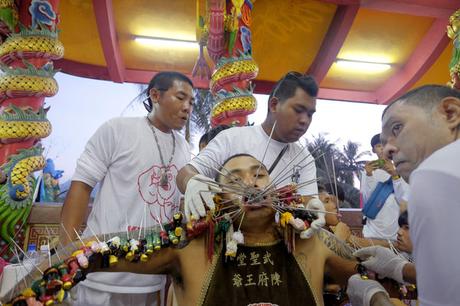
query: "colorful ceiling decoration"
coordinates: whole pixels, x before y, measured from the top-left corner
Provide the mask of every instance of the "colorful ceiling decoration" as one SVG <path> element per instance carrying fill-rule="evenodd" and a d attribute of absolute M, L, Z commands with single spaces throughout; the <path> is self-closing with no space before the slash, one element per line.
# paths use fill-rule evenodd
<path fill-rule="evenodd" d="M 278 79 L 288 71 L 294 70 L 314 75 L 320 85 L 319 98 L 338 100 L 384 104 L 414 86 L 428 83 L 445 84 L 450 80 L 449 63 L 452 52 L 452 42 L 447 35 L 446 31 L 450 16 L 460 7 L 460 0 L 264 0 L 252 1 L 252 57 L 259 67 L 259 73 L 254 81 L 255 93 L 269 93 Z M 177 70 L 191 76 L 194 65 L 200 53 L 199 7 L 208 2 L 204 0 L 177 0 L 173 1 L 149 0 L 69 0 L 60 2 L 61 21 L 60 26 L 60 39 L 66 47 L 65 57 L 54 64 L 63 71 L 77 76 L 121 82 L 147 83 L 154 73 L 166 70 Z M 197 76 L 192 79 L 197 87 L 205 88 L 209 87 L 209 79 Z M 145 44 L 135 37 L 165 39 Z M 205 59 L 213 70 L 213 62 L 205 51 Z"/>

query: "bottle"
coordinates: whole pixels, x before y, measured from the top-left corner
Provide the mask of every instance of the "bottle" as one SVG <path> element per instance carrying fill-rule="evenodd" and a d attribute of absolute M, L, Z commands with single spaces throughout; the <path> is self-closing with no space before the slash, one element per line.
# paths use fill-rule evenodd
<path fill-rule="evenodd" d="M 37 251 L 36 246 L 36 244 L 32 243 L 31 242 L 28 246 L 27 253 L 28 258 L 25 258 L 25 260 L 29 261 L 34 264 L 37 264 L 39 260 L 40 256 Z"/>
<path fill-rule="evenodd" d="M 40 262 L 42 260 L 49 260 L 47 259 L 51 256 L 50 251 L 49 244 L 42 244 L 40 247 L 39 257 L 38 262 Z"/>
<path fill-rule="evenodd" d="M 34 243 L 30 243 L 27 247 L 27 255 L 24 259 L 24 264 L 28 266 L 33 266 L 39 262 L 40 256 L 37 251 L 37 245 Z"/>

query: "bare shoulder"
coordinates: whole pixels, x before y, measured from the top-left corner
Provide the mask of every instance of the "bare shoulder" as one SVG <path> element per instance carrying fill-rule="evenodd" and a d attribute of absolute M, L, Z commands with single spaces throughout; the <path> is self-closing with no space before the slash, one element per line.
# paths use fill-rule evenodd
<path fill-rule="evenodd" d="M 184 248 L 177 250 L 177 257 L 182 267 L 186 268 L 188 266 L 198 268 L 206 268 L 210 262 L 207 255 L 207 246 L 204 237 L 200 237 L 190 241 Z"/>
<path fill-rule="evenodd" d="M 327 258 L 329 253 L 329 252 L 325 246 L 315 234 L 314 236 L 308 239 L 302 239 L 298 238 L 296 241 L 295 249 L 294 253 L 298 262 L 306 267 L 310 267 L 313 265 L 323 265 Z"/>

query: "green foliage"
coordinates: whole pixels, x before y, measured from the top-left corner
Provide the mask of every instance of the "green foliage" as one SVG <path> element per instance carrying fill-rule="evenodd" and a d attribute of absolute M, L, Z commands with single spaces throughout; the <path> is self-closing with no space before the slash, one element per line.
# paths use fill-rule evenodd
<path fill-rule="evenodd" d="M 320 134 L 313 137 L 312 141 L 309 142 L 308 147 L 316 161 L 317 172 L 317 176 L 321 178 L 320 182 L 324 184 L 337 182 L 345 191 L 345 200 L 353 207 L 359 207 L 359 190 L 354 187 L 354 182 L 358 175 L 359 170 L 363 168 L 365 161 L 360 160 L 365 156 L 371 154 L 367 151 L 363 152 L 359 151 L 360 144 L 349 141 L 340 149 L 332 142 L 327 139 L 325 134 Z"/>
<path fill-rule="evenodd" d="M 211 126 L 210 122 L 211 114 L 212 109 L 216 102 L 213 97 L 209 90 L 201 89 L 195 89 L 195 101 L 193 109 L 191 116 L 191 127 L 192 133 L 204 133 L 210 130 Z"/>

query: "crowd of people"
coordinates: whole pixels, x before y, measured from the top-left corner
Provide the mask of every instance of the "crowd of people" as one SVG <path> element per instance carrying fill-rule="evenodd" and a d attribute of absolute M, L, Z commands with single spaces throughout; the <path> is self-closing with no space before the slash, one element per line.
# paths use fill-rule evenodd
<path fill-rule="evenodd" d="M 143 265 L 123 261 L 103 272 L 94 267 L 77 289 L 76 305 L 162 305 L 164 298 L 157 295 L 171 282 L 175 290 L 167 302 L 182 305 L 339 305 L 347 300 L 353 305 L 398 305 L 386 282 L 401 288 L 417 288 L 419 305 L 460 305 L 460 299 L 454 292 L 459 285 L 460 265 L 456 264 L 458 244 L 448 238 L 458 230 L 457 213 L 460 208 L 460 163 L 455 161 L 460 154 L 460 92 L 445 86 L 428 85 L 415 89 L 391 102 L 382 114 L 382 131 L 371 139 L 371 147 L 377 158 L 368 162 L 360 173 L 363 223 L 362 233 L 354 232 L 340 218 L 340 203 L 344 198 L 344 191 L 333 182 L 322 182 L 316 175 L 315 161 L 307 148 L 298 141 L 307 131 L 316 111 L 317 84 L 312 77 L 291 71 L 277 82 L 269 97 L 267 115 L 262 125 L 236 127 L 218 126 L 201 137 L 199 154 L 193 158 L 185 138 L 178 132 L 189 120 L 194 101 L 193 82 L 178 72 L 157 73 L 148 85 L 145 104 L 148 114 L 141 118 L 117 118 L 104 123 L 89 140 L 79 160 L 62 212 L 61 243 L 66 244 L 76 239 L 76 231 L 84 222 L 91 192 L 96 184 L 100 184 L 83 236 L 128 231 L 169 222 L 177 211 L 182 210 L 186 222 L 193 222 L 209 217 L 209 211 L 230 209 L 232 235 L 219 246 L 212 260 L 206 257 L 206 236 L 198 236 L 181 249 L 163 249 Z M 281 200 L 270 190 L 294 185 L 302 203 L 295 209 L 307 211 L 312 219 L 307 222 L 298 214 L 287 220 L 293 231 L 278 226 L 286 216 L 279 207 Z M 228 256 L 230 245 L 234 240 L 238 242 L 232 261 Z M 228 203 L 226 209 L 218 203 Z"/>

